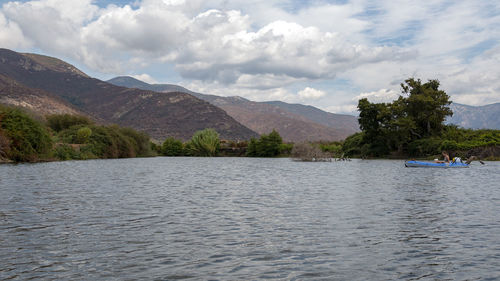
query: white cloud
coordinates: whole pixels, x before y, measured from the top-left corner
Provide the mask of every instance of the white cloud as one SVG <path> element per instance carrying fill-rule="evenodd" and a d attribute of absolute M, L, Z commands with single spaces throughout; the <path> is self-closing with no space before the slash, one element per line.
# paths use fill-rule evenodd
<path fill-rule="evenodd" d="M 21 29 L 16 22 L 12 22 L 5 17 L 0 10 L 0 43 L 1 43 L 0 47 L 7 48 L 21 48 L 29 46 L 31 42 L 25 38 Z"/>
<path fill-rule="evenodd" d="M 297 94 L 301 99 L 306 100 L 313 100 L 318 99 L 325 96 L 327 94 L 323 91 L 308 87 L 306 87 L 306 88 L 298 92 Z"/>
<path fill-rule="evenodd" d="M 325 110 L 325 111 L 334 113 L 347 114 L 356 115 L 358 114 L 357 110 L 357 106 L 353 104 L 346 104 L 344 105 L 339 105 L 329 106 L 322 109 Z"/>
<path fill-rule="evenodd" d="M 376 103 L 380 103 L 391 102 L 395 100 L 400 96 L 399 92 L 389 89 L 379 89 L 381 90 L 371 92 L 363 93 L 353 98 L 353 101 L 357 102 L 359 99 L 366 98 L 371 102 Z"/>
<path fill-rule="evenodd" d="M 148 74 L 139 74 L 137 75 L 129 75 L 132 77 L 139 80 L 150 84 L 154 84 L 158 83 L 155 79 Z"/>
<path fill-rule="evenodd" d="M 281 99 L 288 101 L 305 101 L 305 95 L 312 102 L 325 103 L 345 109 L 354 105 L 353 98 L 361 92 L 373 98 L 399 92 L 399 84 L 409 77 L 441 80 L 443 89 L 456 101 L 476 104 L 500 101 L 500 70 L 499 66 L 500 40 L 500 4 L 494 1 L 482 1 L 464 0 L 452 2 L 441 0 L 420 1 L 358 0 L 345 1 L 341 4 L 331 4 L 326 1 L 304 1 L 297 7 L 297 1 L 281 0 L 258 1 L 192 0 L 139 0 L 126 6 L 110 5 L 101 9 L 91 0 L 38 0 L 26 2 L 7 2 L 0 11 L 0 46 L 11 48 L 34 48 L 48 54 L 78 62 L 90 69 L 108 75 L 116 73 L 140 73 L 152 63 L 170 64 L 182 77 L 185 85 L 192 85 L 208 94 L 239 95 L 258 100 Z M 314 95 L 305 90 L 295 94 L 295 89 L 308 85 L 311 89 L 322 88 L 317 83 L 345 80 L 346 87 L 341 90 L 329 89 L 314 101 Z M 164 76 L 160 73 L 148 73 L 150 81 Z"/>

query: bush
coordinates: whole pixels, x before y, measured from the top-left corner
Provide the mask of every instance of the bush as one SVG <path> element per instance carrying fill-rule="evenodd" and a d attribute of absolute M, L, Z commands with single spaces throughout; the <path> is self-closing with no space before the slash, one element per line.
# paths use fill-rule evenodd
<path fill-rule="evenodd" d="M 51 138 L 46 128 L 40 123 L 36 121 L 20 110 L 6 107 L 0 107 L 0 128 L 3 140 L 2 146 L 9 144 L 9 148 L 3 148 L 3 153 L 10 159 L 18 162 L 33 161 L 37 160 L 42 157 L 46 157 L 50 153 L 53 143 Z"/>
<path fill-rule="evenodd" d="M 283 143 L 281 144 L 280 145 L 280 155 L 290 155 L 293 149 L 294 145 L 293 143 Z"/>
<path fill-rule="evenodd" d="M 360 156 L 362 153 L 361 148 L 363 144 L 362 142 L 364 137 L 364 133 L 360 132 L 352 135 L 346 138 L 342 146 L 342 150 L 345 155 L 351 157 L 356 156 Z"/>
<path fill-rule="evenodd" d="M 184 155 L 184 149 L 182 141 L 175 139 L 171 137 L 165 140 L 161 147 L 161 154 L 165 156 L 180 156 Z"/>
<path fill-rule="evenodd" d="M 53 115 L 50 115 L 46 116 L 47 124 L 50 128 L 56 132 L 58 132 L 76 125 L 90 125 L 94 123 L 91 120 L 84 116 L 80 116 L 67 114 L 57 114 Z"/>
<path fill-rule="evenodd" d="M 328 152 L 332 154 L 333 155 L 341 155 L 342 153 L 342 144 L 338 142 L 333 142 L 327 144 L 321 143 L 319 146 L 323 152 Z"/>
<path fill-rule="evenodd" d="M 79 125 L 75 125 L 61 131 L 57 136 L 60 142 L 71 144 L 80 143 L 88 144 L 81 149 L 86 153 L 82 157 L 89 158 L 97 157 L 100 158 L 124 158 L 142 156 L 150 156 L 154 154 L 151 149 L 151 144 L 147 135 L 129 128 L 123 128 L 116 126 L 99 126 L 93 125 L 87 126 Z M 84 142 L 82 138 L 89 134 L 87 128 L 91 133 Z"/>
<path fill-rule="evenodd" d="M 207 129 L 195 132 L 191 140 L 187 146 L 189 150 L 191 155 L 196 156 L 216 156 L 220 147 L 220 143 L 219 134 L 213 129 Z"/>
<path fill-rule="evenodd" d="M 77 143 L 82 144 L 84 144 L 88 142 L 89 138 L 92 134 L 92 130 L 88 127 L 83 127 L 79 129 L 78 129 L 76 137 L 77 141 Z"/>

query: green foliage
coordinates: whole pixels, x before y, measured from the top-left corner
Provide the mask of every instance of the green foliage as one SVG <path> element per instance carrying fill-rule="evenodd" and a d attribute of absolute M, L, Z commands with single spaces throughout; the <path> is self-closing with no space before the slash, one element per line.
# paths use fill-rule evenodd
<path fill-rule="evenodd" d="M 82 160 L 93 159 L 97 158 L 88 148 L 90 147 L 86 146 L 74 147 L 69 144 L 59 144 L 61 145 L 57 145 L 54 151 L 54 155 L 57 159 L 62 160 L 71 160 L 73 159 L 78 160 Z"/>
<path fill-rule="evenodd" d="M 60 142 L 71 144 L 80 143 L 87 144 L 79 149 L 86 153 L 83 157 L 91 158 L 95 157 L 100 158 L 119 158 L 138 157 L 153 156 L 148 135 L 129 128 L 123 128 L 116 126 L 103 126 L 91 125 L 87 126 L 79 125 L 75 125 L 59 132 L 57 136 Z M 85 142 L 81 142 L 78 132 L 86 131 L 87 127 L 91 132 Z M 72 158 L 76 160 L 81 158 Z"/>
<path fill-rule="evenodd" d="M 346 138 L 342 146 L 342 150 L 345 154 L 346 155 L 351 157 L 356 156 L 361 156 L 362 154 L 361 148 L 363 145 L 363 141 L 365 133 L 363 132 L 358 132 Z"/>
<path fill-rule="evenodd" d="M 330 143 L 320 143 L 319 145 L 320 149 L 324 152 L 328 152 L 333 155 L 338 156 L 340 156 L 342 153 L 342 144 L 339 142 L 334 142 Z"/>
<path fill-rule="evenodd" d="M 180 156 L 184 155 L 184 149 L 182 141 L 175 139 L 171 137 L 165 140 L 161 147 L 161 154 L 165 156 Z"/>
<path fill-rule="evenodd" d="M 84 144 L 88 142 L 89 138 L 92 134 L 92 130 L 88 127 L 83 127 L 79 129 L 78 129 L 76 137 L 77 141 L 77 143 L 82 144 Z"/>
<path fill-rule="evenodd" d="M 257 146 L 258 140 L 256 138 L 252 137 L 249 142 L 247 148 L 246 155 L 250 157 L 257 157 Z"/>
<path fill-rule="evenodd" d="M 279 155 L 281 151 L 283 142 L 281 137 L 277 131 L 273 130 L 270 134 L 266 135 L 262 135 L 258 141 L 254 138 L 251 139 L 248 145 L 247 152 L 247 156 L 254 157 L 275 157 Z"/>
<path fill-rule="evenodd" d="M 42 157 L 47 156 L 52 148 L 53 142 L 46 128 L 40 123 L 34 120 L 21 110 L 2 106 L 0 109 L 0 133 L 2 136 L 2 149 L 7 158 L 18 162 L 35 161 Z"/>
<path fill-rule="evenodd" d="M 408 95 L 407 99 L 400 97 L 401 102 L 405 105 L 405 113 L 415 122 L 417 131 L 416 133 L 423 137 L 427 137 L 439 135 L 442 131 L 444 119 L 448 116 L 452 116 L 452 111 L 448 106 L 450 105 L 449 96 L 443 90 L 439 90 L 440 82 L 437 80 L 430 80 L 426 83 L 422 84 L 420 79 L 411 78 L 406 80 L 401 85 L 404 94 Z"/>
<path fill-rule="evenodd" d="M 280 144 L 280 151 L 279 155 L 290 155 L 294 146 L 294 144 L 292 143 L 284 143 Z"/>
<path fill-rule="evenodd" d="M 365 156 L 383 156 L 388 154 L 392 151 L 415 153 L 427 151 L 434 151 L 435 146 L 424 148 L 418 140 L 430 138 L 429 143 L 436 144 L 436 138 L 441 135 L 445 127 L 443 123 L 446 117 L 451 115 L 449 96 L 443 91 L 438 89 L 440 84 L 438 80 L 430 80 L 426 83 L 422 83 L 420 79 L 409 78 L 401 85 L 403 95 L 391 103 L 371 103 L 366 99 L 360 99 L 358 103 L 359 116 L 358 120 L 363 134 L 362 140 L 358 144 L 360 148 L 357 152 L 354 147 L 350 146 L 350 153 L 358 152 Z"/>
<path fill-rule="evenodd" d="M 58 132 L 76 125 L 90 125 L 94 123 L 86 117 L 82 116 L 73 115 L 67 114 L 56 114 L 54 115 L 50 115 L 46 116 L 47 124 L 50 128 L 56 132 Z"/>
<path fill-rule="evenodd" d="M 441 150 L 441 139 L 437 138 L 426 138 L 422 139 L 419 139 L 409 143 L 408 148 L 408 154 L 411 156 L 427 156 L 431 155 L 440 154 Z"/>
<path fill-rule="evenodd" d="M 195 132 L 195 133 L 187 146 L 187 148 L 192 156 L 216 156 L 220 147 L 220 143 L 219 134 L 213 129 L 205 129 L 200 131 Z"/>
<path fill-rule="evenodd" d="M 131 128 L 123 127 L 118 127 L 118 131 L 125 137 L 128 138 L 130 142 L 133 146 L 133 148 L 137 157 L 145 157 L 154 156 L 154 152 L 151 148 L 150 141 L 150 137 L 146 133 L 137 131 Z"/>
<path fill-rule="evenodd" d="M 145 156 L 155 155 L 151 149 L 149 136 L 144 133 L 138 132 L 132 129 L 115 126 L 96 126 L 85 117 L 66 115 L 52 115 L 47 117 L 47 123 L 54 131 L 58 132 L 55 138 L 58 142 L 54 148 L 48 128 L 18 109 L 0 106 L 0 158 L 5 158 L 20 162 L 29 161 L 36 161 L 42 159 L 53 159 L 52 157 L 63 160 L 74 159 L 107 158 L 115 158 Z"/>

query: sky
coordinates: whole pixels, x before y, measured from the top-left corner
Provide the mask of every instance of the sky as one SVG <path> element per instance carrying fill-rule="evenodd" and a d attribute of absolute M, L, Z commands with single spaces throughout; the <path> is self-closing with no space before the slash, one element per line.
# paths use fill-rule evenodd
<path fill-rule="evenodd" d="M 331 112 L 355 114 L 358 98 L 366 97 L 373 102 L 388 102 L 401 95 L 400 83 L 411 77 L 427 80 L 436 78 L 454 102 L 472 105 L 481 105 L 500 102 L 500 1 L 476 0 L 399 0 L 312 0 L 308 1 L 288 0 L 132 0 L 37 0 L 33 1 L 0 1 L 0 47 L 22 52 L 30 52 L 57 57 L 74 65 L 91 76 L 104 80 L 123 75 L 129 75 L 150 83 L 166 83 L 177 84 L 201 93 L 225 96 L 240 96 L 257 101 L 275 100 L 312 105 Z"/>

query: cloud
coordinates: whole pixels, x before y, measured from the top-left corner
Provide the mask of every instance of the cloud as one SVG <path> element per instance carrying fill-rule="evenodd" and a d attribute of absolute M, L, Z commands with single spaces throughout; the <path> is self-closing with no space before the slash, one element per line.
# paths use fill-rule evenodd
<path fill-rule="evenodd" d="M 367 98 L 370 102 L 377 103 L 391 102 L 395 100 L 400 96 L 399 92 L 389 89 L 379 89 L 381 90 L 371 92 L 363 93 L 353 98 L 353 102 L 354 100 L 357 104 L 358 99 Z"/>
<path fill-rule="evenodd" d="M 127 5 L 121 7 L 113 5 L 100 9 L 89 0 L 83 1 L 41 0 L 23 3 L 9 2 L 3 8 L 10 20 L 16 22 L 29 39 L 39 48 L 55 53 L 62 53 L 69 57 L 80 60 L 93 69 L 102 72 L 118 71 L 135 66 L 131 61 L 141 60 L 145 63 L 159 59 L 173 64 L 184 78 L 205 81 L 217 81 L 229 86 L 248 79 L 242 77 L 266 75 L 268 86 L 270 78 L 277 77 L 273 84 L 280 86 L 279 82 L 291 79 L 333 79 L 338 73 L 362 64 L 388 60 L 406 59 L 406 52 L 397 48 L 382 46 L 373 47 L 357 43 L 351 43 L 339 33 L 325 32 L 313 26 L 306 27 L 294 22 L 282 21 L 273 21 L 255 30 L 249 16 L 237 10 L 223 10 L 211 9 L 190 15 L 193 11 L 187 8 L 187 1 L 141 1 L 137 8 Z M 328 6 L 333 10 L 343 10 L 335 6 Z"/>
<path fill-rule="evenodd" d="M 325 89 L 320 83 L 335 81 L 346 81 L 342 89 L 328 89 L 323 96 L 313 100 L 314 95 L 310 93 L 308 101 L 344 107 L 353 106 L 359 93 L 370 94 L 373 99 L 383 88 L 386 94 L 399 91 L 399 84 L 409 77 L 441 80 L 443 89 L 455 100 L 470 103 L 500 102 L 500 74 L 499 62 L 500 44 L 500 4 L 494 1 L 480 1 L 466 0 L 450 2 L 443 0 L 419 1 L 403 0 L 396 4 L 392 1 L 349 0 L 341 2 L 273 0 L 266 1 L 184 0 L 138 0 L 129 5 L 98 7 L 93 0 L 36 0 L 24 2 L 7 2 L 0 11 L 0 46 L 11 48 L 33 48 L 46 54 L 81 63 L 89 69 L 107 75 L 122 73 L 142 73 L 149 65 L 162 63 L 175 70 L 184 80 L 183 85 L 192 85 L 209 93 L 228 95 L 240 95 L 258 100 L 281 99 L 292 101 L 304 101 L 297 91 L 307 85 L 312 89 Z M 160 73 L 148 73 L 152 79 L 164 76 Z M 305 88 L 301 93 L 307 96 Z"/>
<path fill-rule="evenodd" d="M 158 83 L 154 78 L 147 74 L 139 74 L 137 75 L 130 75 L 130 76 L 139 80 L 150 84 L 154 84 Z"/>
<path fill-rule="evenodd" d="M 28 47 L 32 43 L 27 39 L 25 38 L 23 33 L 21 29 L 17 23 L 13 22 L 6 18 L 2 12 L 0 12 L 0 37 L 1 47 L 6 48 L 13 48 L 11 49 Z"/>
<path fill-rule="evenodd" d="M 308 87 L 306 87 L 306 88 L 298 92 L 297 94 L 301 99 L 306 100 L 313 100 L 318 99 L 325 96 L 327 94 L 323 91 Z"/>

